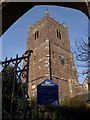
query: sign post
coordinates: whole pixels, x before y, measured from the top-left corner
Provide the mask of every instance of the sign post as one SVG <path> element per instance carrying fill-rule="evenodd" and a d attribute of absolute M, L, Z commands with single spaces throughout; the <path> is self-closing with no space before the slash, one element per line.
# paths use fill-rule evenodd
<path fill-rule="evenodd" d="M 48 79 L 44 81 L 38 85 L 37 86 L 37 103 L 40 104 L 51 105 L 58 106 L 59 104 L 59 100 L 58 89 L 58 85 L 51 80 L 48 80 Z"/>

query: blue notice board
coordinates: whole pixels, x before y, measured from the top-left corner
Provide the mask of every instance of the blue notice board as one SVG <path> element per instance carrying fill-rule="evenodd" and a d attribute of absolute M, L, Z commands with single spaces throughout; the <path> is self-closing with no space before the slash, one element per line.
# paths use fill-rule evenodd
<path fill-rule="evenodd" d="M 37 86 L 37 103 L 41 104 L 50 105 L 58 105 L 59 101 L 58 89 L 58 85 L 51 80 L 48 80 L 48 79 L 44 81 L 38 85 Z"/>

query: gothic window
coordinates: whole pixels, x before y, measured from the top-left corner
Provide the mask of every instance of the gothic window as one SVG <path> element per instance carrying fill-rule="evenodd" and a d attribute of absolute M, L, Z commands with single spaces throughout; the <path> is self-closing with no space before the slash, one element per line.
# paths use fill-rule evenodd
<path fill-rule="evenodd" d="M 61 41 L 61 34 L 60 30 L 57 29 L 57 39 L 58 37 Z"/>
<path fill-rule="evenodd" d="M 60 56 L 59 57 L 59 61 L 63 66 L 65 64 L 65 60 L 63 55 L 62 55 Z"/>
<path fill-rule="evenodd" d="M 35 41 L 39 36 L 39 31 L 36 31 L 35 34 Z"/>

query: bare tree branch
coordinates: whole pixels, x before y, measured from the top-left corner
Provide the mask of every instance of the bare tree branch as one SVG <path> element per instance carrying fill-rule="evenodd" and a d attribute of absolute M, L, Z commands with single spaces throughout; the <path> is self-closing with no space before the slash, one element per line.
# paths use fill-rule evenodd
<path fill-rule="evenodd" d="M 88 40 L 86 40 L 86 41 L 82 39 L 83 40 L 79 40 L 77 41 L 76 39 L 75 44 L 76 46 L 74 50 L 72 47 L 72 51 L 73 51 L 75 55 L 75 58 L 76 62 L 75 60 L 76 66 L 77 67 L 82 68 L 81 71 L 78 72 L 78 74 L 82 74 L 83 75 L 88 74 L 89 70 L 88 71 L 88 67 L 90 67 L 89 62 L 90 64 L 90 48 L 89 50 L 90 47 L 88 43 Z"/>

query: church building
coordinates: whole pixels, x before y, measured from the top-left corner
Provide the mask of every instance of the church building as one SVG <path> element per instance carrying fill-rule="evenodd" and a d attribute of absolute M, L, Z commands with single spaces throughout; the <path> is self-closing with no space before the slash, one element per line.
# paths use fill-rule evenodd
<path fill-rule="evenodd" d="M 70 49 L 70 43 L 67 26 L 65 25 L 60 24 L 60 23 L 49 16 L 48 10 L 46 10 L 45 13 L 44 17 L 42 18 L 37 22 L 33 25 L 29 27 L 28 31 L 27 46 L 27 50 L 29 49 L 33 50 L 33 52 L 30 58 L 29 74 L 28 93 L 30 97 L 33 96 L 37 96 L 37 85 L 44 81 L 44 80 L 49 79 L 55 82 L 59 87 L 59 98 L 61 99 L 75 96 L 75 84 L 79 83 L 78 82 L 78 77 L 74 62 L 74 58 L 73 54 Z"/>

